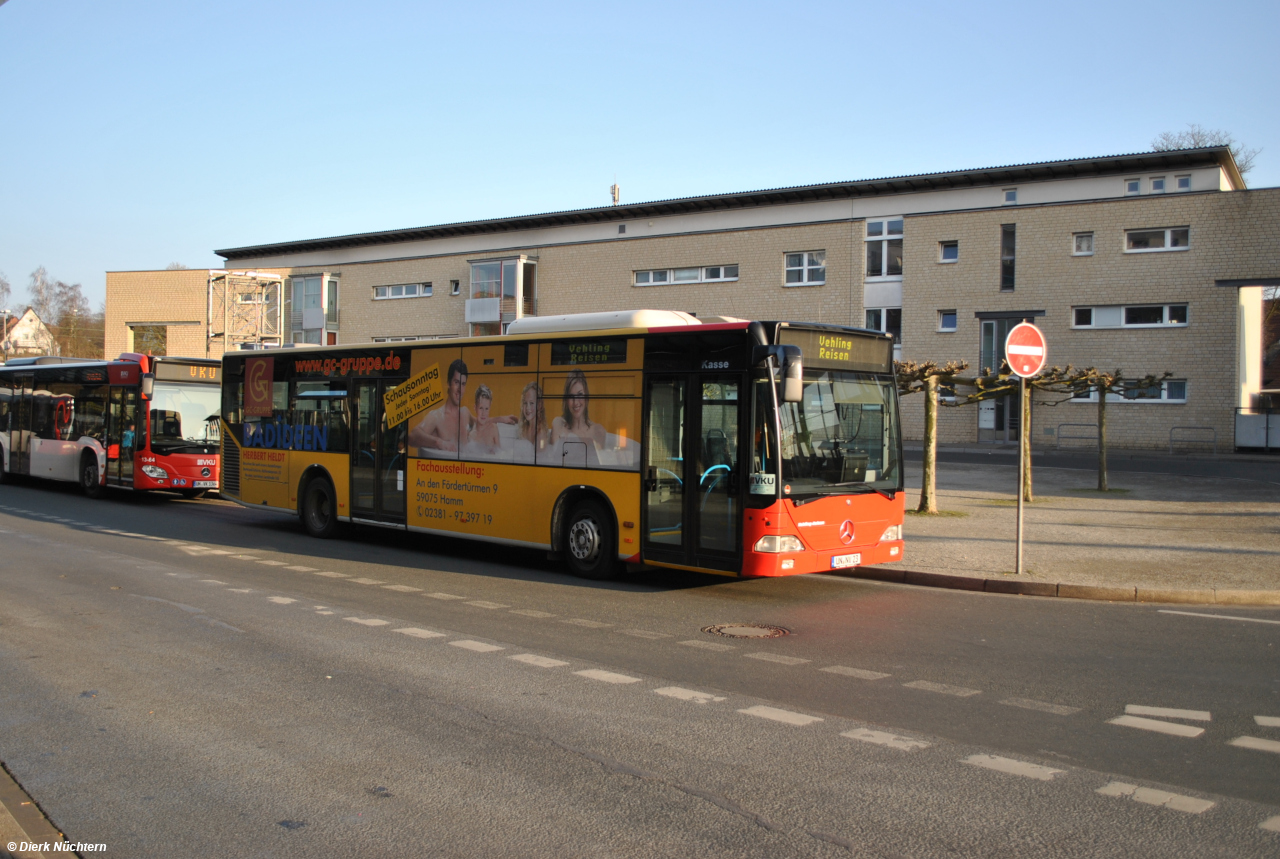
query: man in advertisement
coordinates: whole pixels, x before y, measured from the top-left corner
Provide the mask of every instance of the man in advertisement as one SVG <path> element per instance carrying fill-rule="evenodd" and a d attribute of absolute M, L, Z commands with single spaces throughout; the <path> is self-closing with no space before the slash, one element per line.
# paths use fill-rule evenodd
<path fill-rule="evenodd" d="M 428 411 L 424 419 L 409 432 L 409 444 L 414 447 L 453 452 L 457 452 L 468 437 L 475 420 L 469 409 L 462 404 L 469 370 L 463 360 L 457 358 L 449 366 L 447 374 L 447 394 L 445 402 L 435 409 Z"/>

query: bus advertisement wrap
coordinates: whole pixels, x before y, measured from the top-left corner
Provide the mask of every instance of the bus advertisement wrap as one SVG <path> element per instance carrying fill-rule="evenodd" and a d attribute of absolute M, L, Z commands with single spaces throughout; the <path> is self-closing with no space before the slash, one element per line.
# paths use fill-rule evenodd
<path fill-rule="evenodd" d="M 387 429 L 397 426 L 410 417 L 440 403 L 444 398 L 444 391 L 440 377 L 440 366 L 437 362 L 384 394 L 384 411 Z"/>

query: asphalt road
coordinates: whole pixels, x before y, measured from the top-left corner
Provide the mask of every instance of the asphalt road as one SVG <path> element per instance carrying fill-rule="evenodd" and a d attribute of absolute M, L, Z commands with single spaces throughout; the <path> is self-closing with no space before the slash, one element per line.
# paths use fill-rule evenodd
<path fill-rule="evenodd" d="M 218 502 L 118 495 L 93 503 L 66 487 L 35 482 L 0 487 L 0 758 L 70 839 L 105 843 L 116 856 L 228 855 L 593 856 L 1275 856 L 1280 847 L 1280 610 L 1092 603 L 918 589 L 825 576 L 753 581 L 648 574 L 605 585 L 574 580 L 536 554 L 369 529 L 329 542 L 308 539 L 294 520 Z M 716 637 L 702 628 L 734 622 L 779 625 L 792 634 L 760 641 Z"/>

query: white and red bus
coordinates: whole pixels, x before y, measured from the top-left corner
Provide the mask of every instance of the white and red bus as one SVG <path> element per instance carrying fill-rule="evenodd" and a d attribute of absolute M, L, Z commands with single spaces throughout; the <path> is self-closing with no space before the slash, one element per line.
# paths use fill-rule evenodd
<path fill-rule="evenodd" d="M 219 451 L 220 361 L 126 353 L 113 362 L 50 357 L 12 359 L 0 368 L 0 483 L 11 474 L 78 482 L 89 497 L 100 497 L 108 485 L 135 490 L 172 490 L 193 498 L 217 487 Z"/>

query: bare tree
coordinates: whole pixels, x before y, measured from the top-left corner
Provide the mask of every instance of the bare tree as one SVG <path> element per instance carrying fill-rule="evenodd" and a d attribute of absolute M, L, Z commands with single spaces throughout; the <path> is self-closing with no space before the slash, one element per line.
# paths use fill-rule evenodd
<path fill-rule="evenodd" d="M 46 269 L 41 266 L 31 273 L 28 285 L 29 304 L 54 335 L 55 345 L 58 354 L 87 358 L 102 358 L 105 312 L 93 313 L 80 284 L 70 284 L 50 277 Z"/>
<path fill-rule="evenodd" d="M 941 384 L 947 384 L 955 375 L 968 367 L 968 363 L 963 361 L 951 361 L 943 366 L 931 361 L 921 362 L 908 361 L 896 363 L 896 376 L 900 395 L 907 395 L 920 392 L 925 394 L 925 419 L 923 443 L 923 459 L 921 496 L 917 509 L 919 513 L 935 514 L 939 513 L 936 496 L 937 413 L 939 402 L 939 389 Z"/>
<path fill-rule="evenodd" d="M 1197 124 L 1189 124 L 1187 130 L 1180 132 L 1163 132 L 1152 141 L 1152 151 L 1162 151 L 1219 146 L 1228 146 L 1242 176 L 1250 172 L 1255 165 L 1256 158 L 1261 152 L 1262 148 L 1249 148 L 1235 140 L 1233 135 L 1225 131 L 1205 128 Z"/>
<path fill-rule="evenodd" d="M 189 268 L 185 264 L 178 262 L 171 262 L 166 266 L 165 270 L 186 270 Z"/>
<path fill-rule="evenodd" d="M 7 308 L 11 297 L 11 287 L 7 278 L 3 272 L 0 272 L 0 309 Z"/>
<path fill-rule="evenodd" d="M 36 270 L 31 273 L 27 288 L 29 305 L 41 319 L 47 323 L 52 321 L 54 311 L 56 287 L 50 279 L 47 271 L 43 266 L 39 266 Z"/>

